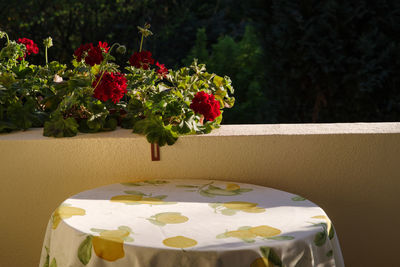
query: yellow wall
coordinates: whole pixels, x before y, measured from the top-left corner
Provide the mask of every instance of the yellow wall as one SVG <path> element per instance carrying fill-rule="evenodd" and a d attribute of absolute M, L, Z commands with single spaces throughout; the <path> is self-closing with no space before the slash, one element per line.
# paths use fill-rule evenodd
<path fill-rule="evenodd" d="M 346 266 L 398 266 L 398 252 L 400 236 L 398 229 L 400 222 L 399 204 L 400 190 L 400 123 L 380 124 L 277 125 L 233 126 L 224 126 L 210 135 L 181 137 L 174 146 L 161 148 L 161 162 L 150 161 L 150 146 L 143 137 L 131 134 L 128 130 L 120 130 L 108 133 L 82 135 L 72 138 L 57 139 L 43 137 L 41 129 L 4 135 L 0 135 L 0 267 L 26 267 L 38 265 L 45 228 L 52 211 L 66 198 L 81 191 L 107 184 L 127 181 L 138 178 L 198 178 L 228 180 L 251 183 L 272 187 L 301 195 L 320 205 L 329 215 L 336 227 Z"/>

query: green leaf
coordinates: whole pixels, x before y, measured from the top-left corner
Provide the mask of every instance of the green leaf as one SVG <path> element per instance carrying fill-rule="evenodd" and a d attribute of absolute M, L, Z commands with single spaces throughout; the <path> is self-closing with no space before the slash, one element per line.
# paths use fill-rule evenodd
<path fill-rule="evenodd" d="M 278 255 L 276 253 L 273 248 L 264 246 L 261 246 L 260 249 L 262 256 L 266 258 L 272 262 L 274 264 L 278 266 L 282 266 L 282 262 Z"/>
<path fill-rule="evenodd" d="M 78 125 L 74 118 L 70 118 L 64 119 L 62 115 L 59 113 L 54 113 L 51 118 L 50 121 L 45 122 L 44 127 L 44 136 L 63 137 L 71 137 L 76 135 L 78 131 Z"/>
<path fill-rule="evenodd" d="M 152 197 L 158 199 L 162 200 L 166 198 L 168 196 L 166 195 L 160 195 L 156 196 L 154 196 Z"/>
<path fill-rule="evenodd" d="M 176 187 L 183 188 L 197 188 L 200 186 L 186 185 L 176 185 Z"/>
<path fill-rule="evenodd" d="M 222 188 L 212 185 L 210 185 L 209 184 L 208 189 L 222 189 Z"/>
<path fill-rule="evenodd" d="M 243 241 L 247 243 L 253 243 L 256 241 L 254 239 L 242 238 Z"/>
<path fill-rule="evenodd" d="M 78 257 L 81 263 L 85 265 L 87 265 L 91 258 L 92 252 L 92 236 L 90 235 L 86 237 L 86 238 L 80 245 L 78 249 Z"/>
<path fill-rule="evenodd" d="M 123 119 L 122 117 L 121 126 L 123 128 L 128 129 L 132 129 L 133 127 L 140 119 L 137 115 L 138 114 L 134 114 L 128 113 Z"/>
<path fill-rule="evenodd" d="M 133 128 L 134 132 L 141 134 L 145 134 L 148 142 L 152 143 L 156 143 L 160 146 L 164 146 L 166 144 L 170 145 L 174 144 L 178 137 L 176 133 L 172 131 L 172 125 L 165 126 L 163 122 L 160 117 L 149 117 L 140 121 L 135 124 Z"/>
<path fill-rule="evenodd" d="M 11 122 L 1 121 L 0 122 L 0 133 L 5 132 L 10 132 L 14 130 L 18 129 L 18 127 L 12 123 Z"/>
<path fill-rule="evenodd" d="M 333 250 L 329 250 L 326 254 L 327 257 L 332 257 L 333 255 Z"/>
<path fill-rule="evenodd" d="M 230 191 L 222 189 L 206 189 L 208 190 L 203 190 L 205 191 L 209 194 L 213 195 L 224 196 L 231 196 L 238 195 L 238 193 L 234 191 Z"/>
<path fill-rule="evenodd" d="M 259 248 L 261 253 L 264 258 L 268 259 L 270 252 L 271 248 L 269 247 L 263 246 Z"/>
<path fill-rule="evenodd" d="M 57 263 L 55 258 L 53 258 L 53 260 L 51 262 L 49 267 L 57 267 Z"/>
<path fill-rule="evenodd" d="M 300 196 L 294 196 L 296 197 L 292 197 L 291 200 L 294 201 L 305 201 L 306 199 Z"/>
<path fill-rule="evenodd" d="M 254 189 L 243 188 L 236 190 L 240 193 L 243 193 L 252 191 Z"/>
<path fill-rule="evenodd" d="M 127 190 L 129 191 L 125 191 L 123 192 L 127 194 L 138 195 L 142 195 L 142 196 L 147 194 L 144 193 L 139 191 L 131 190 Z"/>
<path fill-rule="evenodd" d="M 201 190 L 199 191 L 200 195 L 201 195 L 205 197 L 211 197 L 212 198 L 216 196 L 212 194 L 211 194 L 204 190 Z"/>
<path fill-rule="evenodd" d="M 333 239 L 334 235 L 335 235 L 335 231 L 333 225 L 331 225 L 331 227 L 329 231 L 329 235 L 328 235 L 330 240 Z"/>
<path fill-rule="evenodd" d="M 17 126 L 18 127 L 25 130 L 26 129 L 30 128 L 32 125 L 32 121 L 34 118 L 33 114 L 35 110 L 35 106 L 33 102 L 33 100 L 28 100 L 27 102 L 23 104 L 20 102 L 16 102 L 9 106 L 7 110 L 7 115 L 11 122 Z"/>
<path fill-rule="evenodd" d="M 103 129 L 106 130 L 115 130 L 118 124 L 118 121 L 116 119 L 112 118 L 108 118 L 106 121 L 105 125 Z"/>
<path fill-rule="evenodd" d="M 221 77 L 216 75 L 215 77 L 214 75 L 213 83 L 218 87 L 224 86 L 223 85 L 224 79 Z"/>
<path fill-rule="evenodd" d="M 118 229 L 120 230 L 127 231 L 131 233 L 132 233 L 132 229 L 130 227 L 126 226 L 119 226 Z"/>
<path fill-rule="evenodd" d="M 50 256 L 49 255 L 47 251 L 47 253 L 46 260 L 43 266 L 41 267 L 49 267 Z"/>
<path fill-rule="evenodd" d="M 128 182 L 124 183 L 121 183 L 122 185 L 127 186 L 142 186 L 140 183 Z"/>
<path fill-rule="evenodd" d="M 237 211 L 233 209 L 223 209 L 221 212 L 221 214 L 229 216 L 235 215 Z"/>
<path fill-rule="evenodd" d="M 325 244 L 327 237 L 326 231 L 322 231 L 324 232 L 319 232 L 315 235 L 314 242 L 316 246 L 321 246 Z"/>
<path fill-rule="evenodd" d="M 282 262 L 278 255 L 277 254 L 274 249 L 271 249 L 269 255 L 268 259 L 274 264 L 278 266 L 282 266 Z"/>
<path fill-rule="evenodd" d="M 32 115 L 31 119 L 33 128 L 34 127 L 43 127 L 44 123 L 49 119 L 49 114 L 45 112 L 39 111 L 35 111 Z"/>
<path fill-rule="evenodd" d="M 146 180 L 143 182 L 148 184 L 155 185 L 165 184 L 169 183 L 168 181 L 160 180 Z"/>

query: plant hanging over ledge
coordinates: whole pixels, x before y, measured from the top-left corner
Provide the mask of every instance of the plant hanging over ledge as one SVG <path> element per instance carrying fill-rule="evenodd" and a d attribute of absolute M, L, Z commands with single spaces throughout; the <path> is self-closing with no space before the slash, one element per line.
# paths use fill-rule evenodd
<path fill-rule="evenodd" d="M 117 43 L 110 46 L 105 42 L 83 44 L 75 50 L 72 69 L 56 61 L 48 62 L 47 51 L 53 44 L 50 37 L 44 40 L 45 62 L 43 66 L 29 64 L 28 59 L 38 53 L 39 47 L 34 41 L 22 37 L 16 42 L 9 39 L 7 33 L 0 31 L 0 39 L 5 38 L 7 43 L 0 51 L 0 133 L 16 130 L 25 130 L 32 127 L 44 127 L 44 136 L 63 137 L 75 136 L 78 132 L 89 133 L 114 130 L 117 126 L 132 129 L 134 133 L 146 135 L 148 141 L 162 146 L 167 144 L 172 146 L 180 135 L 207 133 L 218 127 L 222 119 L 222 108 L 230 108 L 234 105 L 233 90 L 230 78 L 208 73 L 204 64 L 198 64 L 196 59 L 189 67 L 184 67 L 178 70 L 172 70 L 154 60 L 151 52 L 143 50 L 144 39 L 152 34 L 147 23 L 144 27 L 138 27 L 141 38 L 140 49 L 129 57 L 128 64 L 123 73 L 115 62 L 114 53 L 126 53 L 126 47 Z"/>

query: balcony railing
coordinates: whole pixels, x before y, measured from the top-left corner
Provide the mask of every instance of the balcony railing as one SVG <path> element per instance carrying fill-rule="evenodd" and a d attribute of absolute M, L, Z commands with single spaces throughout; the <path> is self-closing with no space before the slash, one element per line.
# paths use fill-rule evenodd
<path fill-rule="evenodd" d="M 151 161 L 150 146 L 144 137 L 132 134 L 130 130 L 120 129 L 116 131 L 96 134 L 82 134 L 72 138 L 55 139 L 42 136 L 42 129 L 0 135 L 0 206 L 2 213 L 0 217 L 1 232 L 0 255 L 0 266 L 37 266 L 46 225 L 52 211 L 67 197 L 84 190 L 107 184 L 127 181 L 139 178 L 197 178 L 226 180 L 263 185 L 299 194 L 318 204 L 328 213 L 336 228 L 347 266 L 379 266 L 384 262 L 386 266 L 397 266 L 397 251 L 400 234 L 395 230 L 400 224 L 398 209 L 400 190 L 400 123 L 353 123 L 347 124 L 225 125 L 208 135 L 182 136 L 175 145 L 161 148 L 161 161 Z"/>

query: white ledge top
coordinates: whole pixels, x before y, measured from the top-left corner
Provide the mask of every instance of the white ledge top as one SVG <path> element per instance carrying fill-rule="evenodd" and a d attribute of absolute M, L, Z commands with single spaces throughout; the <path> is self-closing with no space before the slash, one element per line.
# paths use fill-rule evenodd
<path fill-rule="evenodd" d="M 400 134 L 400 122 L 393 122 L 389 123 L 343 123 L 321 124 L 258 124 L 222 125 L 221 128 L 215 130 L 211 133 L 206 135 L 197 135 L 198 137 L 225 136 L 259 136 L 282 135 L 324 135 L 331 134 L 335 135 L 348 134 Z M 142 135 L 132 134 L 132 130 L 126 129 L 117 129 L 116 131 L 104 132 L 93 134 L 88 134 L 80 133 L 76 136 L 71 138 L 60 138 L 56 140 L 111 138 L 142 138 Z M 43 128 L 34 128 L 26 131 L 21 131 L 10 133 L 0 134 L 0 141 L 13 140 L 54 140 L 56 139 L 43 136 Z"/>

